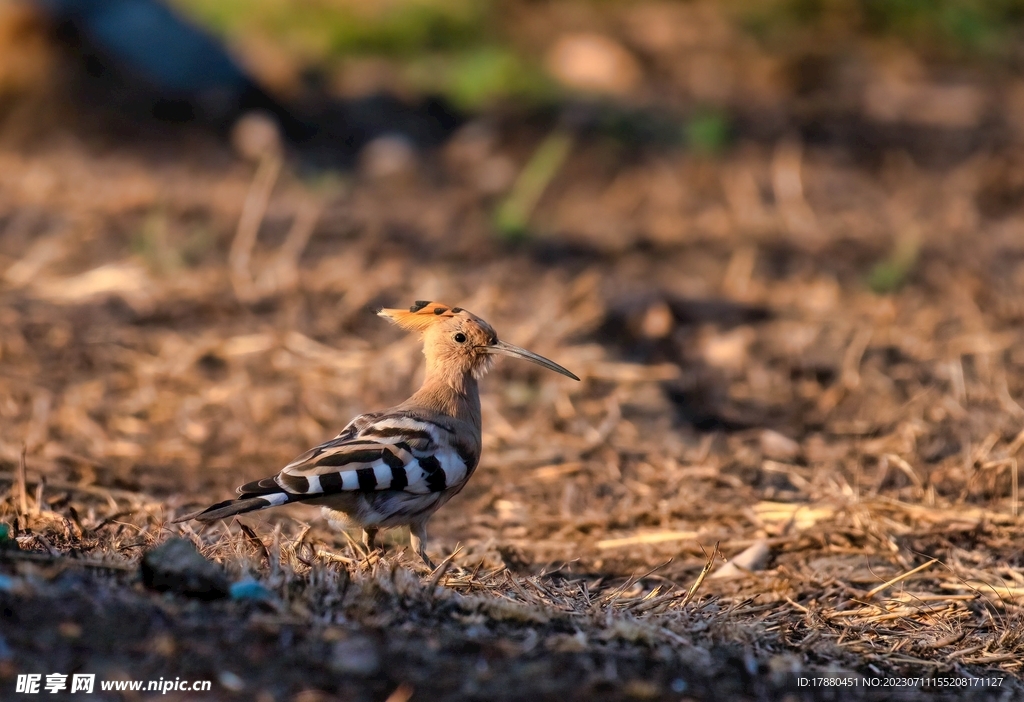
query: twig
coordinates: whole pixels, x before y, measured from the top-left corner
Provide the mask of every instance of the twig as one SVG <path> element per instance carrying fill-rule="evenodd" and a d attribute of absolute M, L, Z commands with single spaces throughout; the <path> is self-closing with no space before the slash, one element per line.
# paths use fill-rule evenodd
<path fill-rule="evenodd" d="M 982 644 L 981 644 L 970 647 L 956 651 L 955 651 L 946 656 L 946 661 L 951 661 L 981 650 L 985 646 Z"/>
<path fill-rule="evenodd" d="M 341 563 L 345 565 L 352 565 L 358 562 L 356 560 L 330 552 L 325 549 L 320 549 L 315 552 L 316 556 L 330 563 Z"/>
<path fill-rule="evenodd" d="M 309 524 L 304 524 L 300 532 L 297 537 L 293 540 L 291 545 L 294 550 L 301 546 L 304 540 L 313 527 Z"/>
<path fill-rule="evenodd" d="M 561 169 L 573 146 L 574 140 L 572 135 L 560 128 L 556 128 L 543 140 L 522 170 L 516 180 L 510 193 L 500 205 L 495 216 L 495 223 L 498 230 L 508 237 L 515 237 L 523 235 L 528 227 L 532 215 L 541 198 L 551 182 Z"/>
<path fill-rule="evenodd" d="M 436 569 L 428 584 L 428 593 L 432 596 L 436 588 L 440 581 L 448 571 L 456 555 L 461 552 L 462 546 L 458 545 L 455 549 Z"/>
<path fill-rule="evenodd" d="M 1011 508 L 1011 512 L 1014 517 L 1018 516 L 1019 502 L 1018 464 L 1015 458 L 1011 460 L 1012 497 Z"/>
<path fill-rule="evenodd" d="M 651 569 L 642 575 L 638 576 L 634 574 L 630 576 L 620 587 L 615 589 L 612 593 L 603 597 L 599 604 L 610 606 L 616 600 L 630 587 L 637 582 L 648 577 L 657 571 L 667 566 L 674 560 L 670 558 L 669 560 Z"/>
<path fill-rule="evenodd" d="M 252 251 L 255 245 L 258 233 L 266 212 L 270 196 L 278 177 L 282 163 L 280 157 L 272 153 L 267 153 L 261 159 L 248 192 L 229 253 L 228 259 L 231 282 L 238 300 L 247 301 L 252 298 L 254 286 L 250 266 Z"/>
<path fill-rule="evenodd" d="M 849 390 L 853 390 L 859 387 L 861 381 L 860 374 L 860 366 L 865 352 L 872 338 L 873 330 L 869 327 L 859 329 L 845 351 L 842 362 L 841 377 L 842 384 Z"/>
<path fill-rule="evenodd" d="M 800 611 L 805 614 L 811 614 L 810 610 L 792 599 L 788 595 L 784 598 L 789 604 Z"/>
<path fill-rule="evenodd" d="M 923 650 L 934 650 L 957 643 L 965 637 L 967 632 L 965 630 L 961 630 L 931 643 L 921 645 L 919 648 Z"/>
<path fill-rule="evenodd" d="M 892 453 L 888 453 L 883 456 L 883 459 L 894 465 L 909 478 L 919 490 L 924 491 L 924 486 L 923 482 L 911 465 L 904 459 Z"/>
<path fill-rule="evenodd" d="M 35 500 L 33 508 L 33 514 L 39 515 L 44 508 L 44 493 L 46 485 L 45 477 L 40 477 L 39 481 L 36 483 Z"/>
<path fill-rule="evenodd" d="M 716 543 L 711 555 L 707 557 L 707 561 L 693 584 L 688 591 L 680 604 L 681 607 L 685 607 L 694 597 L 713 566 L 719 551 L 719 542 Z"/>
<path fill-rule="evenodd" d="M 257 276 L 253 291 L 256 295 L 265 296 L 293 289 L 299 283 L 298 264 L 319 219 L 321 212 L 321 204 L 309 201 L 302 204 L 299 209 L 284 242 L 273 259 Z"/>
<path fill-rule="evenodd" d="M 597 542 L 596 547 L 600 550 L 611 549 L 642 544 L 662 543 L 669 541 L 688 540 L 696 538 L 700 533 L 693 531 L 661 531 L 620 538 L 605 539 Z"/>
<path fill-rule="evenodd" d="M 665 603 L 675 599 L 685 598 L 689 593 L 676 591 L 672 591 L 667 593 L 643 600 L 626 608 L 636 613 L 642 613 L 653 609 Z"/>
<path fill-rule="evenodd" d="M 251 528 L 247 525 L 236 519 L 242 532 L 250 543 L 258 548 L 267 560 L 268 564 L 270 563 L 270 554 L 266 546 Z"/>
<path fill-rule="evenodd" d="M 931 560 L 886 582 L 874 588 L 865 595 L 865 599 L 869 599 L 889 587 L 904 580 L 909 577 L 928 568 L 937 562 L 939 559 L 931 559 Z"/>
<path fill-rule="evenodd" d="M 972 658 L 962 660 L 963 664 L 980 665 L 999 663 L 1011 661 L 1016 661 L 1020 659 L 1020 654 L 1016 653 L 1007 653 L 1005 654 L 1001 654 L 989 656 L 980 656 Z"/>
<path fill-rule="evenodd" d="M 27 447 L 23 444 L 20 456 L 19 467 L 17 475 L 17 482 L 19 497 L 19 515 L 23 517 L 27 516 L 28 512 L 27 497 L 26 459 Z"/>
<path fill-rule="evenodd" d="M 56 549 L 44 535 L 40 533 L 32 534 L 36 540 L 46 548 L 50 555 L 55 558 L 60 556 L 60 552 Z"/>

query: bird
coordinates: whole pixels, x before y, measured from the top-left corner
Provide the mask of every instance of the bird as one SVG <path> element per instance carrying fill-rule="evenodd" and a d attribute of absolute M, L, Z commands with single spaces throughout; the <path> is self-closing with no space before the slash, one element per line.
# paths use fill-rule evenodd
<path fill-rule="evenodd" d="M 350 421 L 336 437 L 304 452 L 274 476 L 250 482 L 236 489 L 239 496 L 175 520 L 209 522 L 248 512 L 299 502 L 321 505 L 327 521 L 362 528 L 362 539 L 368 553 L 376 549 L 376 534 L 382 528 L 409 526 L 411 547 L 428 567 L 435 568 L 426 551 L 427 537 L 426 525 L 431 515 L 463 489 L 479 464 L 481 453 L 481 409 L 478 383 L 498 355 L 523 359 L 578 381 L 580 377 L 547 358 L 500 340 L 490 324 L 467 310 L 437 302 L 417 300 L 409 309 L 380 309 L 377 314 L 404 330 L 421 333 L 427 370 L 421 387 L 405 401 L 386 410 L 361 414 Z"/>

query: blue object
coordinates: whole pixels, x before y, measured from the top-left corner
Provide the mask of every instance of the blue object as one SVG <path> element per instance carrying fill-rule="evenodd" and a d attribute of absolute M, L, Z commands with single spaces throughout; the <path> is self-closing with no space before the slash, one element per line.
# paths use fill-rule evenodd
<path fill-rule="evenodd" d="M 350 101 L 338 101 L 313 86 L 307 100 L 287 106 L 268 93 L 235 61 L 218 38 L 179 14 L 163 0 L 29 0 L 48 18 L 60 40 L 82 66 L 87 80 L 71 83 L 74 88 L 84 87 L 84 97 L 110 111 L 134 121 L 137 111 L 171 122 L 202 122 L 226 132 L 239 117 L 249 111 L 262 111 L 274 116 L 289 142 L 302 148 L 307 166 L 351 165 L 360 148 L 378 135 L 399 132 L 419 145 L 439 143 L 463 121 L 445 102 L 431 99 L 412 107 L 393 97 L 381 95 Z"/>
<path fill-rule="evenodd" d="M 179 15 L 160 0 L 33 0 L 55 26 L 66 44 L 84 57 L 87 72 L 119 84 L 114 93 L 119 99 L 130 96 L 137 101 L 149 104 L 154 115 L 173 121 L 189 121 L 197 119 L 227 127 L 242 113 L 251 110 L 264 110 L 275 116 L 288 136 L 300 140 L 310 135 L 309 127 L 296 120 L 289 111 L 259 86 L 229 54 L 218 38 Z"/>
<path fill-rule="evenodd" d="M 71 22 L 88 44 L 120 69 L 130 72 L 153 87 L 172 94 L 189 95 L 208 90 L 245 90 L 252 82 L 232 59 L 216 39 L 201 29 L 185 20 L 157 0 L 36 0 L 57 21 Z"/>
<path fill-rule="evenodd" d="M 229 593 L 232 600 L 244 600 L 267 601 L 275 599 L 273 593 L 263 585 L 254 579 L 247 578 L 231 584 Z"/>

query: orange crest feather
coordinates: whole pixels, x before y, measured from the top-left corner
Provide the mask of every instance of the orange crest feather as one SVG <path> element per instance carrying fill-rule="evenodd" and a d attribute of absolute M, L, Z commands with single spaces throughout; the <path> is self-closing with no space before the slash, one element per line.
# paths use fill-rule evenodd
<path fill-rule="evenodd" d="M 416 301 L 414 305 L 407 310 L 401 309 L 383 308 L 377 314 L 387 319 L 401 328 L 410 331 L 423 331 L 441 318 L 452 317 L 460 310 L 438 302 L 428 301 Z"/>

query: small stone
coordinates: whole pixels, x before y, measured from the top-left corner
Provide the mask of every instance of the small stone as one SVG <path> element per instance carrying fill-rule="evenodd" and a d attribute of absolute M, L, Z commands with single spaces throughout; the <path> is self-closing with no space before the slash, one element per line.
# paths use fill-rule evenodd
<path fill-rule="evenodd" d="M 774 655 L 769 661 L 768 665 L 772 679 L 781 685 L 788 677 L 801 674 L 804 670 L 802 661 L 800 657 L 792 653 Z"/>
<path fill-rule="evenodd" d="M 786 461 L 795 459 L 801 453 L 801 447 L 797 442 L 789 438 L 778 432 L 768 429 L 764 429 L 759 436 L 760 447 L 763 454 L 769 458 L 781 461 Z"/>
<path fill-rule="evenodd" d="M 567 87 L 587 92 L 620 95 L 626 94 L 638 84 L 641 77 L 640 65 L 634 56 L 619 43 L 604 35 L 584 32 L 567 34 L 558 39 L 547 55 L 547 66 L 553 76 Z"/>
<path fill-rule="evenodd" d="M 648 306 L 641 321 L 640 330 L 645 337 L 652 339 L 659 339 L 667 337 L 672 331 L 675 323 L 675 319 L 671 309 L 664 301 L 659 300 Z"/>
<path fill-rule="evenodd" d="M 68 621 L 69 622 L 63 622 L 59 625 L 58 630 L 61 636 L 68 639 L 75 639 L 80 638 L 82 634 L 82 627 L 76 623 Z"/>
<path fill-rule="evenodd" d="M 545 646 L 548 650 L 559 653 L 581 653 L 587 650 L 589 644 L 586 635 L 581 631 L 577 631 L 575 635 L 570 635 L 563 633 L 551 635 L 545 642 Z"/>
<path fill-rule="evenodd" d="M 511 159 L 503 155 L 495 155 L 484 160 L 479 166 L 476 171 L 475 185 L 480 193 L 490 195 L 496 195 L 507 191 L 512 185 L 516 177 L 516 168 Z"/>
<path fill-rule="evenodd" d="M 280 128 L 275 118 L 268 113 L 261 111 L 250 111 L 241 116 L 232 127 L 230 137 L 231 144 L 239 155 L 251 161 L 258 161 L 266 155 L 280 155 L 283 149 Z"/>
<path fill-rule="evenodd" d="M 332 671 L 344 675 L 370 676 L 379 671 L 381 663 L 380 658 L 376 645 L 370 640 L 364 637 L 355 637 L 337 641 L 334 645 L 331 659 L 329 664 Z"/>
<path fill-rule="evenodd" d="M 748 326 L 741 326 L 730 331 L 712 334 L 703 339 L 702 358 L 708 365 L 718 369 L 729 371 L 738 371 L 745 367 L 749 355 L 748 351 L 755 337 L 753 329 Z"/>
<path fill-rule="evenodd" d="M 189 541 L 175 536 L 145 555 L 141 565 L 141 573 L 144 584 L 151 589 L 162 592 L 169 591 L 200 599 L 215 599 L 227 596 L 230 590 L 229 580 L 220 567 L 204 558 Z"/>
<path fill-rule="evenodd" d="M 177 652 L 178 648 L 173 636 L 166 634 L 155 636 L 149 643 L 149 649 L 154 653 L 163 657 L 168 658 L 173 657 Z"/>
<path fill-rule="evenodd" d="M 445 145 L 445 157 L 453 168 L 465 169 L 474 167 L 490 157 L 494 150 L 497 142 L 497 134 L 495 129 L 485 122 L 478 120 L 469 123 L 458 130 Z"/>
<path fill-rule="evenodd" d="M 748 573 L 762 570 L 768 562 L 771 552 L 766 541 L 762 540 L 756 542 L 711 574 L 710 579 L 732 579 L 744 577 Z"/>
<path fill-rule="evenodd" d="M 407 177 L 415 173 L 418 163 L 418 156 L 415 145 L 406 137 L 401 135 L 385 135 L 372 140 L 363 148 L 360 154 L 360 166 L 363 173 L 370 179 L 381 180 L 399 177 Z"/>
<path fill-rule="evenodd" d="M 233 692 L 239 692 L 245 688 L 245 683 L 238 675 L 230 671 L 221 671 L 218 676 L 218 681 L 222 687 Z"/>

